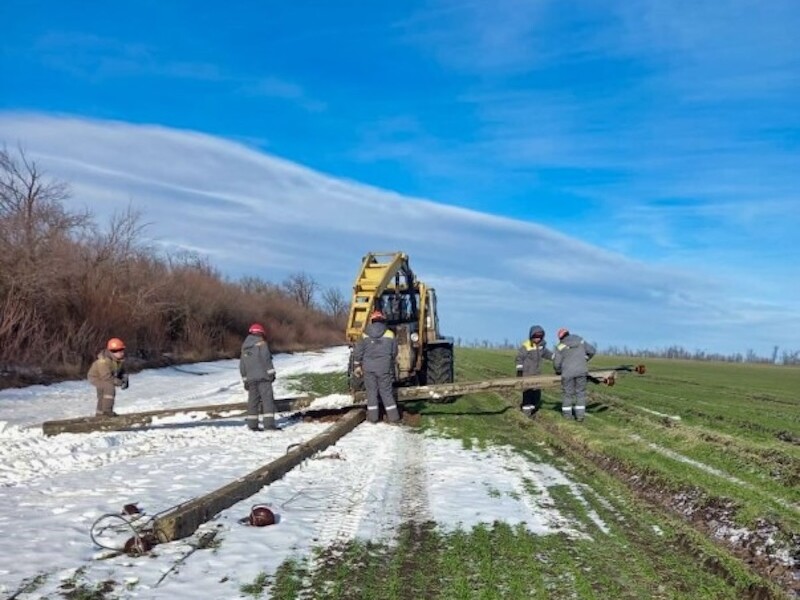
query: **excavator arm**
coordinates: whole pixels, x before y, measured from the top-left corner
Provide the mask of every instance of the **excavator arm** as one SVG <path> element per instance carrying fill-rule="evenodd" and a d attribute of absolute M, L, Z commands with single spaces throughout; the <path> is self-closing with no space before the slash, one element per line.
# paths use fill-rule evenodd
<path fill-rule="evenodd" d="M 361 339 L 365 328 L 369 321 L 369 316 L 373 310 L 377 308 L 383 310 L 380 301 L 385 292 L 393 288 L 398 292 L 413 292 L 416 285 L 416 279 L 408 264 L 408 257 L 405 253 L 397 252 L 395 253 L 369 253 L 363 259 L 361 267 L 353 287 L 353 295 L 347 323 L 346 336 L 348 342 L 353 343 Z"/>

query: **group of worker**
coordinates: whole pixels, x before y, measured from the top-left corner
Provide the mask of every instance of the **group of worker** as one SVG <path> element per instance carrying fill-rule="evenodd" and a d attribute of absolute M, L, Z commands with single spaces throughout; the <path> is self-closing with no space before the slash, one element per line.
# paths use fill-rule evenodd
<path fill-rule="evenodd" d="M 586 411 L 586 391 L 589 362 L 597 350 L 588 342 L 564 328 L 558 330 L 559 341 L 552 353 L 546 346 L 544 329 L 538 325 L 530 327 L 528 339 L 523 342 L 516 355 L 516 370 L 519 377 L 540 375 L 544 360 L 552 360 L 556 374 L 561 375 L 562 393 L 562 417 L 584 421 Z M 356 344 L 353 354 L 353 375 L 363 379 L 367 398 L 367 417 L 370 422 L 379 422 L 382 403 L 389 423 L 401 420 L 393 389 L 393 384 L 397 344 L 393 332 L 387 328 L 384 314 L 376 309 L 370 316 L 370 323 L 366 328 L 362 339 Z M 530 388 L 523 391 L 521 409 L 525 417 L 534 418 L 541 407 L 541 389 Z"/>
<path fill-rule="evenodd" d="M 541 375 L 543 362 L 551 359 L 556 374 L 561 376 L 562 396 L 562 417 L 583 421 L 586 413 L 586 391 L 588 372 L 588 362 L 594 355 L 596 351 L 593 345 L 563 327 L 557 331 L 558 342 L 554 352 L 547 348 L 544 329 L 536 324 L 529 329 L 529 336 L 520 347 L 516 356 L 516 372 L 518 377 Z M 541 406 L 541 389 L 531 388 L 523 390 L 521 408 L 524 415 L 534 419 Z"/>
<path fill-rule="evenodd" d="M 239 365 L 244 388 L 248 393 L 248 407 L 245 419 L 247 427 L 252 431 L 276 430 L 274 396 L 272 385 L 276 378 L 276 374 L 267 340 L 266 328 L 257 322 L 249 327 L 247 336 L 242 344 Z M 115 416 L 114 407 L 116 388 L 126 389 L 130 383 L 125 368 L 125 344 L 120 338 L 113 338 L 108 341 L 105 349 L 100 352 L 88 371 L 88 380 L 96 388 L 97 394 L 96 416 L 101 417 Z"/>
<path fill-rule="evenodd" d="M 561 375 L 562 393 L 562 417 L 583 421 L 585 417 L 588 362 L 595 353 L 595 348 L 580 337 L 563 328 L 558 330 L 558 343 L 553 351 L 547 348 L 544 329 L 537 324 L 530 328 L 528 339 L 520 346 L 516 356 L 516 372 L 519 377 L 541 375 L 544 360 L 552 360 L 556 374 Z M 393 387 L 398 346 L 393 332 L 387 327 L 385 315 L 378 309 L 371 314 L 362 339 L 356 344 L 353 353 L 353 374 L 364 381 L 367 399 L 367 420 L 376 423 L 381 419 L 381 404 L 389 422 L 398 422 L 401 418 Z M 252 431 L 277 430 L 273 386 L 276 376 L 265 327 L 257 322 L 249 327 L 247 336 L 242 344 L 239 365 L 244 388 L 248 393 L 247 427 Z M 88 379 L 97 390 L 96 416 L 115 416 L 114 407 L 116 388 L 127 389 L 129 381 L 125 368 L 125 344 L 120 338 L 111 338 L 88 370 Z M 541 389 L 523 389 L 521 410 L 527 417 L 534 418 L 541 407 Z"/>

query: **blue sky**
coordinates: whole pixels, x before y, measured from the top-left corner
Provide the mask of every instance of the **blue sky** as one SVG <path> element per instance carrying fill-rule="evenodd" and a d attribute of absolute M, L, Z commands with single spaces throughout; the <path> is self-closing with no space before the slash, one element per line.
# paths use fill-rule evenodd
<path fill-rule="evenodd" d="M 452 244 L 416 244 L 414 233 L 392 240 L 392 248 L 418 247 L 417 260 L 453 291 L 473 275 L 492 291 L 483 303 L 452 322 L 457 336 L 516 340 L 532 321 L 544 321 L 549 330 L 568 323 L 598 343 L 653 347 L 671 343 L 723 352 L 800 347 L 797 229 L 800 223 L 800 6 L 794 1 L 674 1 L 566 2 L 503 0 L 496 2 L 239 2 L 205 8 L 194 2 L 57 3 L 5 1 L 0 6 L 0 19 L 15 26 L 5 32 L 0 57 L 0 141 L 27 146 L 50 172 L 71 179 L 83 202 L 101 215 L 116 201 L 147 205 L 147 218 L 158 223 L 166 202 L 150 202 L 167 186 L 189 188 L 194 203 L 203 184 L 216 190 L 201 204 L 204 211 L 226 194 L 225 185 L 208 183 L 201 165 L 184 164 L 182 175 L 147 166 L 117 147 L 125 130 L 131 152 L 152 152 L 177 161 L 156 143 L 185 154 L 197 131 L 215 149 L 213 161 L 231 166 L 241 159 L 271 182 L 289 167 L 272 156 L 299 164 L 319 203 L 336 203 L 314 171 L 352 184 L 396 225 L 429 203 L 479 212 L 484 220 L 443 211 L 466 239 L 438 232 Z M 349 286 L 359 256 L 381 242 L 381 226 L 355 207 L 353 229 L 373 228 L 341 258 L 342 277 L 333 263 L 317 274 L 325 284 Z M 260 267 L 263 275 L 280 277 L 290 268 L 316 269 L 314 247 L 327 237 L 317 232 L 309 242 Z M 230 273 L 259 270 L 228 258 L 234 254 L 195 239 L 176 224 L 156 232 L 160 238 L 206 250 Z M 291 228 L 312 229 L 316 221 L 301 211 L 268 231 L 274 240 Z M 637 301 L 654 322 L 643 331 L 619 322 Z M 508 227 L 531 234 L 530 244 L 509 242 Z M 467 264 L 459 260 L 468 245 L 483 249 Z M 270 220 L 269 198 L 250 206 Z M 501 300 L 509 315 L 501 319 L 492 303 Z M 256 181 L 237 198 L 258 193 Z M 121 174 L 100 180 L 98 169 Z M 137 171 L 137 185 L 122 174 Z M 231 221 L 231 239 L 240 223 Z"/>

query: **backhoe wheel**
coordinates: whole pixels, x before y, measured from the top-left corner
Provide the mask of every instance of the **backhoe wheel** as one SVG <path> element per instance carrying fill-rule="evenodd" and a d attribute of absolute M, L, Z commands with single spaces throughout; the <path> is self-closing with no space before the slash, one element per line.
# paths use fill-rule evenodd
<path fill-rule="evenodd" d="M 453 355 L 453 351 L 452 347 L 446 346 L 438 346 L 427 349 L 426 358 L 426 366 L 425 381 L 426 385 L 450 383 L 454 382 Z M 434 403 L 449 403 L 454 401 L 456 397 L 443 397 L 429 400 Z"/>

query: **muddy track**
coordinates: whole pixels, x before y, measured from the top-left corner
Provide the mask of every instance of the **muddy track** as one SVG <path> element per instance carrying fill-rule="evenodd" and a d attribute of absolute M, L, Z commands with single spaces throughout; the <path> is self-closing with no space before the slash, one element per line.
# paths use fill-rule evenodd
<path fill-rule="evenodd" d="M 709 431 L 703 431 L 698 434 L 699 439 L 725 448 L 726 452 L 733 453 L 744 461 L 755 462 L 769 468 L 768 473 L 771 478 L 782 485 L 789 487 L 800 485 L 800 466 L 794 458 L 772 449 L 749 447 L 738 444 L 729 437 Z M 650 417 L 643 415 L 641 410 L 636 410 L 626 403 L 609 396 L 597 394 L 597 398 L 601 399 L 603 403 L 613 407 L 620 412 L 634 419 L 643 419 L 649 423 L 667 428 L 684 427 L 668 416 L 656 417 Z M 775 435 L 779 439 L 786 441 L 779 435 Z"/>
<path fill-rule="evenodd" d="M 556 449 L 570 456 L 571 460 L 590 465 L 612 475 L 624 484 L 638 499 L 678 517 L 713 542 L 722 546 L 745 564 L 755 573 L 778 586 L 781 591 L 777 591 L 769 585 L 751 585 L 747 592 L 747 598 L 754 600 L 778 600 L 785 597 L 800 599 L 800 535 L 781 532 L 776 525 L 763 520 L 756 530 L 740 536 L 726 536 L 725 533 L 740 530 L 740 526 L 734 521 L 735 507 L 723 499 L 709 498 L 699 489 L 688 487 L 677 490 L 657 476 L 593 450 L 580 440 L 571 437 L 554 424 L 542 420 L 541 425 L 556 441 Z M 693 555 L 709 569 L 734 585 L 736 576 L 717 560 L 707 554 L 687 536 L 682 536 L 679 541 L 682 547 Z M 795 561 L 794 568 L 783 564 L 774 554 L 772 547 L 774 536 L 781 533 L 790 540 Z"/>

